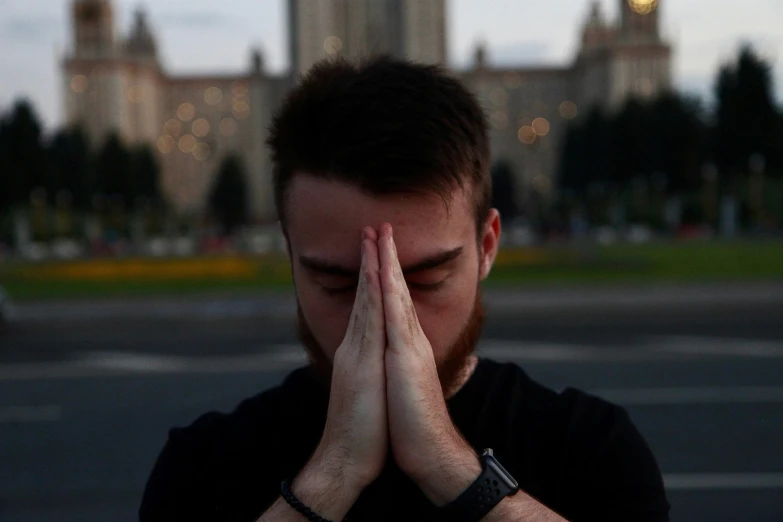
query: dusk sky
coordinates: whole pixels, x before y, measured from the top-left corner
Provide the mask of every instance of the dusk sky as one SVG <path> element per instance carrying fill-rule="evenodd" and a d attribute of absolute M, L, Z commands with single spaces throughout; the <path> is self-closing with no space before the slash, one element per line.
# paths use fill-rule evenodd
<path fill-rule="evenodd" d="M 248 68 L 251 47 L 263 49 L 268 70 L 279 74 L 287 68 L 285 0 L 114 0 L 119 31 L 126 33 L 134 12 L 141 4 L 148 12 L 157 35 L 164 67 L 172 73 L 191 72 L 239 71 Z M 674 71 L 676 88 L 709 98 L 719 64 L 733 58 L 742 42 L 749 42 L 774 65 L 778 101 L 783 98 L 783 0 L 662 0 L 664 34 L 675 47 Z M 567 65 L 573 58 L 581 25 L 589 9 L 590 0 L 447 0 L 449 65 L 462 67 L 469 64 L 476 42 L 487 42 L 490 63 L 506 65 L 542 64 Z M 70 46 L 70 0 L 0 0 L 0 110 L 5 110 L 20 96 L 31 98 L 48 128 L 61 122 L 60 58 Z M 619 0 L 602 0 L 606 13 L 614 19 L 618 10 Z"/>

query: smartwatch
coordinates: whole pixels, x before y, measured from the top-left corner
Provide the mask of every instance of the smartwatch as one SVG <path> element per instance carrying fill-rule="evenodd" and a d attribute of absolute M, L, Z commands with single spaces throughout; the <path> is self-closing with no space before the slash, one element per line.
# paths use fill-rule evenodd
<path fill-rule="evenodd" d="M 480 520 L 507 496 L 511 496 L 519 491 L 518 483 L 495 458 L 492 449 L 485 449 L 480 457 L 482 471 L 478 478 L 455 500 L 441 509 L 442 520 L 460 522 L 476 522 Z"/>

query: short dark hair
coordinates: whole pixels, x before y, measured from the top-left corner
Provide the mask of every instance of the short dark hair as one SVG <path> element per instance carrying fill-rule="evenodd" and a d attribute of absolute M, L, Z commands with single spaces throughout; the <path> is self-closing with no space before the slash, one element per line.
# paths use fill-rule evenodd
<path fill-rule="evenodd" d="M 377 56 L 355 64 L 344 60 L 325 60 L 315 64 L 289 94 L 273 119 L 267 143 L 270 147 L 273 166 L 273 186 L 278 219 L 286 230 L 286 201 L 288 190 L 295 175 L 304 172 L 319 178 L 344 182 L 370 194 L 412 193 L 439 196 L 448 205 L 453 190 L 457 187 L 471 190 L 479 239 L 491 206 L 490 150 L 486 118 L 474 95 L 459 81 L 439 66 L 416 64 L 387 56 Z"/>

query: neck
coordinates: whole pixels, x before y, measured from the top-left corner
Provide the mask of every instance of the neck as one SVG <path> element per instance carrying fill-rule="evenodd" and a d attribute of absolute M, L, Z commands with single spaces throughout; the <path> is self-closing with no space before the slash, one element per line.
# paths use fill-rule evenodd
<path fill-rule="evenodd" d="M 470 355 L 466 359 L 465 363 L 448 387 L 444 389 L 444 397 L 448 399 L 455 395 L 467 382 L 473 374 L 478 363 L 478 357 L 474 355 Z"/>

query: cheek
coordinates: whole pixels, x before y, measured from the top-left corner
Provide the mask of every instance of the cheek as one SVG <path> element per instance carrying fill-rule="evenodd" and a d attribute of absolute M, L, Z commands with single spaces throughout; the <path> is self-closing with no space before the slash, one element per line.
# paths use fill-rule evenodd
<path fill-rule="evenodd" d="M 434 354 L 437 360 L 442 357 L 458 339 L 469 319 L 472 311 L 475 299 L 475 289 L 472 293 L 466 289 L 464 291 L 446 292 L 436 297 L 432 296 L 414 297 L 414 303 L 422 330 L 432 346 Z"/>
<path fill-rule="evenodd" d="M 334 298 L 323 294 L 319 289 L 309 285 L 302 285 L 297 287 L 297 297 L 310 329 L 313 335 L 329 359 L 333 359 L 335 352 L 344 338 L 353 305 L 353 298 Z"/>

